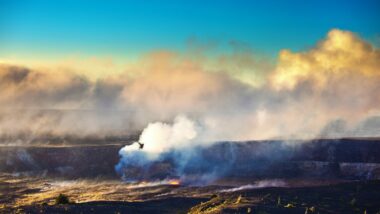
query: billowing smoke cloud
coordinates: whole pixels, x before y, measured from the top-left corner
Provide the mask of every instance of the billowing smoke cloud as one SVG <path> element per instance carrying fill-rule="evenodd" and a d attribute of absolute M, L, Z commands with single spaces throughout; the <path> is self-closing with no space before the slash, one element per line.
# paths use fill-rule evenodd
<path fill-rule="evenodd" d="M 84 71 L 72 65 L 63 68 L 50 66 L 46 68 L 29 66 L 4 64 L 0 65 L 0 132 L 2 143 L 31 142 L 38 138 L 49 136 L 97 137 L 138 135 L 145 126 L 153 121 L 164 122 L 150 125 L 144 133 L 154 131 L 158 126 L 166 131 L 166 135 L 158 135 L 165 143 L 156 143 L 157 147 L 167 151 L 178 136 L 170 134 L 173 130 L 165 124 L 177 124 L 175 116 L 185 114 L 195 122 L 195 137 L 188 142 L 194 143 L 227 140 L 236 140 L 282 138 L 345 137 L 360 136 L 371 137 L 380 135 L 378 117 L 380 113 L 380 51 L 351 32 L 339 30 L 331 30 L 326 37 L 311 49 L 301 52 L 281 51 L 276 64 L 265 62 L 254 54 L 243 52 L 207 57 L 202 55 L 180 54 L 165 52 L 153 53 L 112 73 L 94 78 L 89 71 Z"/>
<path fill-rule="evenodd" d="M 183 182 L 194 184 L 206 184 L 213 181 L 229 171 L 234 158 L 229 158 L 230 163 L 217 164 L 205 159 L 202 149 L 207 148 L 215 142 L 206 141 L 202 141 L 202 132 L 208 132 L 203 126 L 200 121 L 198 123 L 183 115 L 178 115 L 172 124 L 158 122 L 150 123 L 143 131 L 138 141 L 124 147 L 119 152 L 121 159 L 114 169 L 122 176 L 124 180 L 131 181 L 163 179 L 173 179 L 173 177 L 179 179 Z M 235 152 L 231 151 L 230 155 L 235 156 Z M 229 154 L 224 154 L 224 158 L 228 158 Z"/>
<path fill-rule="evenodd" d="M 184 116 L 177 116 L 174 121 L 174 124 L 171 126 L 167 124 L 158 122 L 156 123 L 149 124 L 146 129 L 144 129 L 140 137 L 139 142 L 146 144 L 145 151 L 154 154 L 160 153 L 166 151 L 171 148 L 188 147 L 190 142 L 197 137 L 197 132 L 196 127 L 194 122 Z"/>
<path fill-rule="evenodd" d="M 138 151 L 140 146 L 138 143 L 144 144 L 143 150 L 139 151 L 147 154 L 147 158 L 154 159 L 158 157 L 161 153 L 166 152 L 172 149 L 185 148 L 192 147 L 197 142 L 198 132 L 195 122 L 183 115 L 175 117 L 173 125 L 169 124 L 160 122 L 151 123 L 145 128 L 140 136 L 139 141 L 134 144 L 126 146 L 120 151 L 120 155 L 127 157 L 129 153 Z"/>
<path fill-rule="evenodd" d="M 162 123 L 160 122 L 151 123 L 145 128 L 140 136 L 139 141 L 126 146 L 121 149 L 119 153 L 121 157 L 120 163 L 116 166 L 116 170 L 121 174 L 123 174 L 123 168 L 136 167 L 146 168 L 146 166 L 155 161 L 162 159 L 167 153 L 175 150 L 181 152 L 185 151 L 189 152 L 191 148 L 193 148 L 197 142 L 198 132 L 195 122 L 183 115 L 175 117 L 173 124 Z M 130 178 L 133 178 L 137 175 L 134 175 Z M 139 146 L 143 145 L 143 147 Z"/>
<path fill-rule="evenodd" d="M 304 129 L 318 131 L 324 126 L 324 134 L 329 137 L 328 129 L 332 121 L 340 121 L 345 124 L 345 128 L 352 131 L 341 133 L 340 137 L 345 136 L 378 136 L 378 134 L 359 131 L 359 126 L 367 120 L 377 120 L 375 116 L 379 115 L 379 110 L 380 98 L 379 94 L 380 86 L 380 51 L 376 48 L 362 40 L 356 35 L 347 31 L 333 30 L 328 33 L 327 38 L 321 41 L 316 47 L 304 52 L 299 53 L 295 53 L 285 50 L 280 53 L 278 64 L 274 72 L 269 75 L 269 82 L 272 88 L 280 93 L 290 93 L 291 98 L 288 107 L 295 109 L 295 112 L 290 110 L 286 113 L 294 113 L 299 116 L 294 117 L 293 123 L 299 118 L 304 121 Z M 380 130 L 376 123 L 372 123 L 372 129 Z"/>
<path fill-rule="evenodd" d="M 293 89 L 303 82 L 310 82 L 315 90 L 323 90 L 331 83 L 339 84 L 339 80 L 347 80 L 346 77 L 354 79 L 358 78 L 365 79 L 379 79 L 380 75 L 379 69 L 380 63 L 380 51 L 362 40 L 357 36 L 351 32 L 338 30 L 334 29 L 329 32 L 326 39 L 321 41 L 316 47 L 305 52 L 297 53 L 293 53 L 287 50 L 280 51 L 278 67 L 272 75 L 271 83 L 274 88 L 279 89 Z M 348 85 L 345 81 L 342 83 Z"/>

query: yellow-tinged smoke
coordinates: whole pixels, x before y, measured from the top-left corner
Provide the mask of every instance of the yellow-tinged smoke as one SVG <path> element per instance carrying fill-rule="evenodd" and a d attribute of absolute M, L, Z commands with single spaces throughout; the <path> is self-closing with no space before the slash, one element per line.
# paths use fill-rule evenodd
<path fill-rule="evenodd" d="M 285 89 L 293 89 L 298 84 L 302 82 L 308 81 L 318 89 L 323 89 L 328 84 L 333 84 L 338 82 L 331 82 L 331 80 L 338 80 L 348 76 L 364 78 L 380 78 L 380 51 L 361 39 L 351 32 L 334 29 L 329 32 L 326 38 L 322 41 L 313 49 L 299 53 L 293 53 L 288 50 L 281 51 L 279 57 L 278 66 L 271 76 L 271 85 L 278 90 Z"/>
<path fill-rule="evenodd" d="M 374 116 L 380 115 L 380 51 L 351 32 L 334 29 L 313 48 L 302 52 L 281 51 L 275 66 L 256 58 L 256 54 L 241 52 L 208 58 L 203 55 L 182 54 L 164 51 L 152 53 L 132 63 L 127 63 L 121 68 L 110 60 L 98 60 L 92 61 L 96 71 L 92 72 L 91 67 L 81 66 L 89 63 L 71 63 L 67 61 L 64 66 L 27 67 L 21 64 L 0 64 L 0 136 L 6 136 L 13 142 L 21 132 L 23 136 L 56 135 L 100 136 L 115 135 L 126 135 L 142 129 L 149 123 L 158 121 L 171 122 L 178 115 L 184 114 L 197 122 L 205 130 L 198 138 L 203 141 L 214 140 L 223 140 L 264 139 L 278 137 L 315 137 L 321 132 L 327 136 L 380 136 L 380 119 Z"/>

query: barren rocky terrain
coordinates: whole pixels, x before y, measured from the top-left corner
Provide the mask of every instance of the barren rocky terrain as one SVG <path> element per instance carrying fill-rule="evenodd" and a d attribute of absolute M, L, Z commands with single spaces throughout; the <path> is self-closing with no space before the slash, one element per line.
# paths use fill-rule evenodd
<path fill-rule="evenodd" d="M 179 178 L 171 169 L 175 163 L 170 162 L 170 158 L 154 163 L 148 169 L 125 171 L 130 176 L 140 176 L 139 182 L 129 183 L 122 180 L 114 167 L 119 162 L 118 151 L 124 145 L 118 144 L 96 145 L 52 145 L 4 146 L 0 148 L 0 212 L 5 213 L 185 213 L 357 213 L 380 213 L 380 141 L 376 139 L 342 139 L 340 140 L 317 140 L 309 142 L 285 142 L 279 141 L 257 142 L 221 142 L 206 148 L 198 148 L 197 158 L 208 164 L 190 164 L 183 170 L 186 179 Z M 195 182 L 198 176 L 209 169 L 223 169 L 218 178 L 208 183 Z M 70 204 L 57 204 L 56 199 L 59 194 L 63 194 L 69 198 Z"/>

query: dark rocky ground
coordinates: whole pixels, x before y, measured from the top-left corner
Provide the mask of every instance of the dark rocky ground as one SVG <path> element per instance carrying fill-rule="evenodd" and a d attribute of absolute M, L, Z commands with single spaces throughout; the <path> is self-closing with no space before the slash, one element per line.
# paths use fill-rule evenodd
<path fill-rule="evenodd" d="M 281 213 L 301 213 L 299 214 L 309 213 L 380 213 L 380 181 L 372 181 L 370 182 L 353 182 L 323 186 L 313 187 L 309 187 L 279 188 L 275 187 L 251 190 L 244 190 L 231 193 L 218 194 L 213 198 L 192 208 L 189 213 Z"/>
<path fill-rule="evenodd" d="M 188 198 L 177 197 L 173 198 L 170 198 L 158 200 L 139 202 L 131 202 L 109 201 L 99 201 L 87 202 L 79 204 L 59 205 L 53 205 L 28 206 L 19 208 L 17 212 L 34 213 L 94 213 L 98 214 L 111 213 L 137 213 L 135 214 L 142 213 L 151 214 L 158 213 L 156 214 L 165 213 L 186 213 L 190 208 L 207 200 L 203 198 Z"/>
<path fill-rule="evenodd" d="M 32 205 L 22 206 L 12 209 L 4 209 L 2 213 L 211 213 L 259 213 L 263 214 L 268 213 L 337 213 L 380 213 L 380 181 L 354 182 L 313 187 L 273 187 L 257 189 L 251 189 L 229 192 L 216 192 L 206 197 L 191 197 L 184 195 L 173 196 L 157 199 L 134 202 L 110 201 L 95 201 L 62 205 Z"/>
<path fill-rule="evenodd" d="M 380 139 L 345 139 L 327 140 L 315 140 L 306 142 L 290 141 L 285 142 L 279 141 L 221 142 L 205 148 L 199 148 L 195 149 L 197 156 L 195 161 L 189 163 L 185 170 L 189 173 L 207 171 L 212 167 L 218 170 L 224 169 L 224 177 L 253 178 L 259 179 L 272 178 L 318 177 L 336 177 L 354 179 L 380 179 Z M 121 177 L 113 170 L 119 159 L 118 152 L 125 144 L 83 145 L 78 144 L 72 145 L 47 145 L 41 146 L 37 145 L 19 146 L 0 146 L 0 172 L 63 177 L 68 179 L 89 178 L 100 177 L 117 179 Z M 168 160 L 151 165 L 151 169 L 147 170 L 149 173 L 145 175 L 146 179 L 170 176 L 171 165 L 169 153 Z"/>
<path fill-rule="evenodd" d="M 120 176 L 115 171 L 114 166 L 119 162 L 118 151 L 123 145 L 114 140 L 111 144 L 85 145 L 42 145 L 14 146 L 6 145 L 0 146 L 0 213 L 179 213 L 354 213 L 380 213 L 380 139 L 323 139 L 306 142 L 293 141 L 239 142 L 221 142 L 206 148 L 196 148 L 197 160 L 189 163 L 184 172 L 191 176 L 212 170 L 222 171 L 220 179 L 207 186 L 192 186 L 187 183 L 179 185 L 170 185 L 163 183 L 151 185 L 144 183 L 133 187 L 120 181 Z M 172 164 L 169 153 L 168 159 L 151 165 L 148 169 L 133 171 L 146 180 L 153 180 L 172 176 Z M 54 205 L 54 199 L 60 193 L 65 193 L 74 204 Z M 261 180 L 276 181 L 274 185 L 255 186 L 244 189 L 245 185 L 255 184 Z"/>

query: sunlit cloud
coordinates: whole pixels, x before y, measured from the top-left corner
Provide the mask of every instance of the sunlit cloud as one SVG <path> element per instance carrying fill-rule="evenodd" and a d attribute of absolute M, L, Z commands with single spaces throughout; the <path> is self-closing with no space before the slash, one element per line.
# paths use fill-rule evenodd
<path fill-rule="evenodd" d="M 271 83 L 274 88 L 279 89 L 292 89 L 302 82 L 309 81 L 317 88 L 322 89 L 332 81 L 336 84 L 340 78 L 344 80 L 345 77 L 356 78 L 380 79 L 380 73 L 379 69 L 380 65 L 380 51 L 351 32 L 335 29 L 330 31 L 325 39 L 321 41 L 313 48 L 304 52 L 294 53 L 288 50 L 284 50 L 280 52 L 277 69 L 272 75 Z"/>
<path fill-rule="evenodd" d="M 0 103 L 2 107 L 0 126 L 3 134 L 18 136 L 18 133 L 35 136 L 42 134 L 88 136 L 127 135 L 143 129 L 148 123 L 158 121 L 170 121 L 178 115 L 184 114 L 195 120 L 207 131 L 199 138 L 205 141 L 232 139 L 236 140 L 293 137 L 314 137 L 322 133 L 329 136 L 328 128 L 335 121 L 345 121 L 345 128 L 339 135 L 346 136 L 354 136 L 358 133 L 355 127 L 372 117 L 380 115 L 380 75 L 379 71 L 380 51 L 352 32 L 333 29 L 315 47 L 301 52 L 281 51 L 275 64 L 251 51 L 236 52 L 212 57 L 198 53 L 192 54 L 167 51 L 155 51 L 136 60 L 123 62 L 109 58 L 74 58 L 56 63 L 39 64 L 3 63 L 0 68 Z M 380 133 L 371 132 L 372 136 Z"/>

